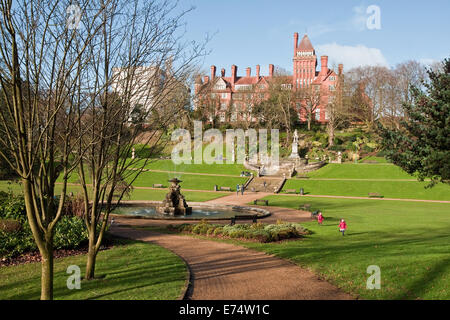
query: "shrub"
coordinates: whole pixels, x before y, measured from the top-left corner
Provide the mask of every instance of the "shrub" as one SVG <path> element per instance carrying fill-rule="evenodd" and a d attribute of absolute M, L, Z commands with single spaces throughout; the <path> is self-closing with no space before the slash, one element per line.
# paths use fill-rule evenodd
<path fill-rule="evenodd" d="M 88 239 L 88 233 L 83 220 L 77 217 L 70 217 L 64 216 L 57 224 L 55 228 L 54 247 L 56 249 L 74 249 L 78 247 L 85 241 Z"/>
<path fill-rule="evenodd" d="M 204 235 L 206 234 L 209 227 L 209 225 L 205 223 L 201 223 L 196 225 L 192 228 L 192 232 L 196 234 L 200 234 Z"/>
<path fill-rule="evenodd" d="M 20 230 L 9 230 L 7 231 L 0 228 L 0 257 L 7 258 L 11 258 L 19 255 L 25 252 L 36 251 L 37 249 L 29 224 L 26 221 L 21 224 Z M 55 228 L 54 243 L 54 249 L 75 249 L 88 240 L 88 234 L 83 220 L 77 217 L 69 217 L 65 216 L 58 222 Z"/>
<path fill-rule="evenodd" d="M 298 224 L 292 223 L 287 223 L 280 220 L 275 224 L 266 225 L 260 222 L 253 224 L 223 225 L 225 226 L 218 225 L 214 225 L 204 222 L 198 223 L 200 224 L 190 225 L 184 224 L 176 226 L 169 226 L 170 230 L 175 230 L 180 232 L 187 231 L 195 234 L 199 234 L 211 236 L 217 236 L 222 235 L 231 238 L 237 238 L 252 239 L 261 242 L 269 242 L 292 238 L 299 238 L 305 235 L 310 234 L 309 231 Z"/>
<path fill-rule="evenodd" d="M 17 196 L 10 194 L 5 195 L 2 193 L 0 201 L 0 219 L 11 219 L 16 220 L 22 223 L 26 221 L 27 217 L 26 216 L 25 202 L 23 196 Z"/>
<path fill-rule="evenodd" d="M 0 230 L 0 257 L 7 258 L 11 258 L 19 255 L 25 252 L 38 250 L 37 249 L 35 242 L 30 229 L 27 223 L 25 223 L 20 231 L 8 232 Z"/>

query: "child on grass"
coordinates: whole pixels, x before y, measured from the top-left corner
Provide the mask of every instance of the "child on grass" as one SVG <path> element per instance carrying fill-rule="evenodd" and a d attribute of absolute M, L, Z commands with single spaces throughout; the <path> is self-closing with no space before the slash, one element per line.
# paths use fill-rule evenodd
<path fill-rule="evenodd" d="M 320 213 L 319 211 L 317 219 L 318 220 L 318 224 L 321 225 L 322 225 L 324 218 L 321 211 Z"/>
<path fill-rule="evenodd" d="M 341 221 L 339 225 L 339 229 L 341 233 L 342 232 L 343 237 L 344 235 L 344 234 L 347 228 L 347 225 L 344 219 L 341 219 Z"/>

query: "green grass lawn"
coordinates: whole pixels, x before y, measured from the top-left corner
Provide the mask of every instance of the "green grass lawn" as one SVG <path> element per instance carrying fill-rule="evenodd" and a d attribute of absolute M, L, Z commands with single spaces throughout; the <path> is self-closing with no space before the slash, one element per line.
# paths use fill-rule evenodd
<path fill-rule="evenodd" d="M 361 163 L 357 164 L 351 163 L 346 163 L 342 164 L 329 164 L 319 169 L 319 170 L 308 173 L 309 178 L 325 178 L 348 179 L 404 179 L 415 180 L 415 177 L 408 174 L 400 168 L 394 165 L 386 163 L 387 164 L 367 164 Z"/>
<path fill-rule="evenodd" d="M 324 278 L 348 292 L 355 293 L 366 299 L 450 299 L 450 204 L 401 202 L 395 201 L 305 198 L 301 202 L 298 198 L 285 196 L 269 196 L 270 204 L 274 206 L 298 208 L 299 204 L 305 202 L 310 203 L 313 210 L 318 209 L 322 210 L 325 220 L 322 227 L 314 221 L 302 224 L 315 233 L 302 240 L 273 244 L 241 243 L 245 246 L 279 256 L 311 269 Z M 369 265 L 378 265 L 381 270 L 381 290 L 366 290 L 366 282 L 369 275 L 366 271 Z M 342 217 L 348 222 L 348 233 L 343 237 L 338 231 L 338 222 Z"/>
<path fill-rule="evenodd" d="M 428 182 L 408 181 L 375 181 L 321 180 L 302 180 L 293 178 L 287 181 L 282 190 L 293 189 L 297 189 L 304 188 L 305 192 L 312 195 L 325 195 L 350 196 L 367 197 L 369 193 L 378 193 L 387 198 L 416 199 L 435 200 L 450 200 L 450 185 L 440 184 L 430 189 L 424 189 Z"/>
<path fill-rule="evenodd" d="M 54 299 L 75 300 L 93 299 L 136 300 L 175 300 L 181 295 L 187 276 L 187 270 L 183 261 L 173 253 L 156 245 L 127 241 L 126 245 L 117 246 L 111 249 L 99 252 L 97 260 L 96 275 L 105 277 L 90 281 L 82 281 L 80 290 L 69 290 L 65 284 L 69 275 L 65 272 L 70 265 L 76 265 L 80 267 L 83 276 L 86 260 L 86 256 L 73 256 L 55 260 L 54 293 Z M 0 268 L 0 300 L 14 299 L 27 300 L 40 298 L 40 276 L 41 272 L 40 263 L 27 264 Z"/>
<path fill-rule="evenodd" d="M 239 176 L 242 171 L 249 171 L 241 164 L 192 164 L 183 164 L 175 165 L 172 160 L 151 160 L 145 167 L 146 169 L 166 171 L 182 172 L 197 173 L 220 174 L 236 175 Z"/>
<path fill-rule="evenodd" d="M 213 176 L 174 174 L 175 173 L 153 172 L 142 172 L 132 185 L 135 186 L 150 187 L 154 184 L 162 184 L 165 186 L 169 185 L 168 179 L 169 180 L 175 177 L 183 181 L 181 184 L 182 189 L 203 190 L 208 190 L 212 191 L 214 189 L 214 185 L 230 187 L 235 190 L 237 184 L 243 184 L 249 179 L 242 177 Z"/>
<path fill-rule="evenodd" d="M 129 198 L 127 196 L 122 200 L 152 200 L 154 201 L 163 200 L 168 191 L 167 192 L 167 188 L 158 190 L 134 189 Z M 204 192 L 186 191 L 182 191 L 183 195 L 185 196 L 187 201 L 197 202 L 201 202 L 215 199 L 230 194 L 223 192 Z M 16 183 L 10 184 L 6 181 L 0 181 L 0 191 L 8 191 L 9 187 L 14 193 L 21 193 L 22 191 L 21 186 Z M 77 186 L 69 185 L 68 188 L 68 192 L 72 192 L 76 194 L 80 192 L 81 188 Z M 61 189 L 61 185 L 57 185 L 55 190 L 60 191 Z"/>
<path fill-rule="evenodd" d="M 383 157 L 371 156 L 369 156 L 359 160 L 360 164 L 361 163 L 365 161 L 368 161 L 382 163 L 389 163 L 387 159 Z"/>

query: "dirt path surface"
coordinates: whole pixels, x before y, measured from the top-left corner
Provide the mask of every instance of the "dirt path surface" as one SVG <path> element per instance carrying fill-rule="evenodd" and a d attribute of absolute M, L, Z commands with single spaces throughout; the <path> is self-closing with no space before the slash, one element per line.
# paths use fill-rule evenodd
<path fill-rule="evenodd" d="M 121 226 L 112 226 L 111 231 L 116 235 L 157 244 L 172 251 L 183 258 L 187 263 L 191 272 L 191 285 L 185 298 L 196 300 L 219 300 L 223 299 L 232 300 L 238 299 L 247 300 L 263 300 L 267 299 L 282 300 L 319 299 L 353 299 L 353 297 L 343 292 L 336 287 L 325 281 L 319 279 L 314 273 L 279 258 L 239 246 L 220 242 L 204 240 L 186 236 L 167 234 L 161 234 L 151 231 L 134 229 Z M 131 223 L 131 219 L 125 222 Z"/>

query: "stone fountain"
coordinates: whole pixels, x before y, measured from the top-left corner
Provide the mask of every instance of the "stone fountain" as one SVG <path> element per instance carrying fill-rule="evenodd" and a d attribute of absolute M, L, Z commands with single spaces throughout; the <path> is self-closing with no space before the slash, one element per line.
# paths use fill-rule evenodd
<path fill-rule="evenodd" d="M 164 201 L 161 206 L 157 207 L 157 211 L 160 213 L 172 216 L 184 215 L 188 215 L 192 214 L 192 207 L 188 207 L 188 206 L 184 197 L 180 191 L 181 188 L 179 184 L 181 181 L 176 178 L 169 180 L 171 184 L 169 188 L 169 192 L 167 193 Z"/>

